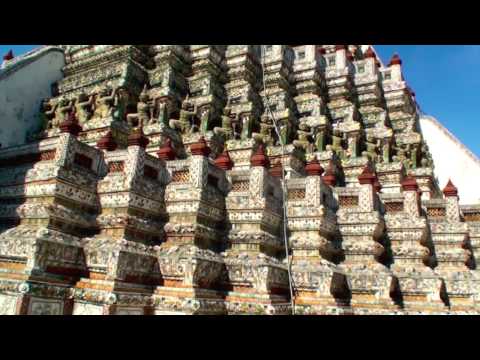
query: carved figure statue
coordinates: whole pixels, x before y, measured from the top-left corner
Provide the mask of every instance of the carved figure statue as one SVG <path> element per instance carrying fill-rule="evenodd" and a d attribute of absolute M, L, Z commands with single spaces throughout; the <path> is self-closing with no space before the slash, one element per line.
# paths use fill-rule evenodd
<path fill-rule="evenodd" d="M 403 161 L 406 157 L 406 153 L 404 149 L 400 146 L 395 146 L 393 147 L 396 152 L 396 155 L 392 157 L 395 162 L 400 161 L 400 162 Z"/>
<path fill-rule="evenodd" d="M 418 165 L 419 151 L 419 146 L 418 144 L 414 144 L 414 145 L 410 147 L 410 162 L 413 169 L 416 169 Z"/>
<path fill-rule="evenodd" d="M 342 144 L 343 140 L 343 137 L 341 132 L 337 130 L 333 130 L 332 135 L 332 144 L 327 146 L 327 150 L 332 151 L 338 154 L 342 154 L 344 151 Z"/>
<path fill-rule="evenodd" d="M 40 120 L 42 128 L 41 131 L 47 130 L 51 130 L 53 127 L 53 121 L 58 104 L 54 104 L 51 99 L 44 99 L 41 104 L 40 115 Z"/>
<path fill-rule="evenodd" d="M 61 98 L 59 101 L 55 111 L 55 116 L 53 120 L 52 121 L 52 127 L 54 128 L 58 128 L 63 121 L 67 118 L 68 114 L 69 114 L 73 111 L 74 107 L 73 102 L 65 98 Z"/>
<path fill-rule="evenodd" d="M 297 140 L 294 140 L 293 145 L 297 148 L 299 148 L 304 150 L 308 153 L 314 152 L 313 151 L 313 145 L 311 141 L 311 139 L 314 134 L 314 133 L 311 129 L 305 122 L 301 122 L 299 125 L 299 129 L 297 131 Z"/>
<path fill-rule="evenodd" d="M 262 142 L 267 145 L 273 145 L 274 138 L 273 137 L 272 132 L 274 129 L 273 120 L 266 114 L 261 117 L 260 127 L 260 131 L 261 132 L 252 134 L 252 137 L 258 142 Z"/>
<path fill-rule="evenodd" d="M 409 153 L 410 149 L 410 145 L 406 145 L 408 146 L 405 148 L 401 147 L 403 146 L 394 147 L 397 153 L 393 158 L 394 161 L 403 163 L 404 166 L 407 171 L 411 168 L 411 159 L 406 155 Z"/>
<path fill-rule="evenodd" d="M 191 133 L 192 127 L 192 117 L 196 116 L 198 111 L 196 104 L 193 111 L 188 110 L 191 108 L 191 104 L 188 97 L 187 97 L 182 104 L 179 120 L 175 119 L 170 120 L 169 125 L 172 129 L 180 131 L 184 135 Z"/>
<path fill-rule="evenodd" d="M 139 97 L 139 101 L 137 105 L 137 114 L 128 114 L 127 117 L 128 124 L 133 128 L 142 127 L 146 124 L 150 123 L 153 116 L 153 107 L 149 103 L 150 97 L 146 86 Z"/>
<path fill-rule="evenodd" d="M 234 116 L 233 120 L 232 118 L 231 109 L 228 105 L 226 106 L 223 112 L 222 119 L 222 125 L 223 126 L 214 128 L 214 133 L 217 135 L 223 136 L 227 139 L 231 139 L 231 138 L 235 137 L 235 130 L 233 124 L 234 122 L 238 122 L 238 116 Z"/>
<path fill-rule="evenodd" d="M 431 155 L 427 144 L 424 144 L 421 149 L 422 153 L 421 166 L 424 167 L 432 167 L 433 165 L 433 160 Z"/>
<path fill-rule="evenodd" d="M 374 137 L 371 135 L 367 135 L 365 143 L 367 148 L 362 154 L 362 156 L 367 157 L 373 161 L 376 161 L 378 157 L 378 149 L 380 145 L 378 141 L 375 141 Z"/>
<path fill-rule="evenodd" d="M 76 114 L 79 124 L 83 124 L 90 120 L 93 114 L 94 97 L 93 95 L 89 96 L 82 91 L 77 97 L 75 104 Z"/>
<path fill-rule="evenodd" d="M 117 93 L 118 89 L 113 89 L 113 91 L 110 87 L 104 86 L 100 88 L 95 101 L 95 107 L 94 116 L 100 118 L 105 118 L 113 115 L 114 106 L 115 104 L 115 100 Z"/>

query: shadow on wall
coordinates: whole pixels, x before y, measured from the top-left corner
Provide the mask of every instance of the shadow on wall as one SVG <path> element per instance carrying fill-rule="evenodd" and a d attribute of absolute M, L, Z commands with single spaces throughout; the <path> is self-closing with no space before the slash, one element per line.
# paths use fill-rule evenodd
<path fill-rule="evenodd" d="M 61 49 L 51 46 L 46 46 L 35 50 L 21 57 L 11 59 L 3 63 L 0 72 L 0 122 L 2 126 L 0 133 L 0 143 L 3 149 L 14 146 L 25 144 L 29 136 L 39 130 L 42 125 L 39 115 L 39 109 L 43 100 L 52 96 L 53 85 L 63 78 L 62 70 L 65 64 L 64 54 Z"/>
<path fill-rule="evenodd" d="M 30 145 L 27 153 L 23 153 L 21 147 L 8 149 L 8 152 L 0 150 L 0 234 L 21 224 L 21 220 L 26 211 L 27 191 L 26 192 L 28 174 L 34 172 L 40 171 L 36 165 L 48 159 L 53 154 L 49 152 L 40 153 L 39 142 Z"/>

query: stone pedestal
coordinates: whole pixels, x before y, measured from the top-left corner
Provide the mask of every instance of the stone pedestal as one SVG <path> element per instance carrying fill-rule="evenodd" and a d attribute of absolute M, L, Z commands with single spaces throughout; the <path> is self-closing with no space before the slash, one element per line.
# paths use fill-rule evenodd
<path fill-rule="evenodd" d="M 67 301 L 66 291 L 81 276 L 87 272 L 83 248 L 81 241 L 82 237 L 95 231 L 95 214 L 98 210 L 95 193 L 97 181 L 96 177 L 101 156 L 99 151 L 81 143 L 71 133 L 61 133 L 58 138 L 45 140 L 39 143 L 37 148 L 25 147 L 23 156 L 21 149 L 17 149 L 17 156 L 8 160 L 15 164 L 15 169 L 2 168 L 2 181 L 0 188 L 0 200 L 4 203 L 0 217 L 15 219 L 16 226 L 0 234 L 0 265 L 2 273 L 1 279 L 9 290 L 3 299 L 6 313 L 11 313 L 11 306 L 14 297 L 18 300 L 15 312 L 19 314 L 63 314 Z M 14 177 L 18 182 L 11 182 Z"/>
<path fill-rule="evenodd" d="M 443 281 L 427 264 L 434 263 L 433 245 L 429 240 L 427 223 L 425 218 L 421 217 L 420 210 L 420 198 L 416 181 L 409 176 L 402 184 L 403 194 L 384 196 L 386 215 L 385 213 L 386 230 L 392 252 L 393 260 L 391 267 L 392 271 L 398 279 L 402 305 L 404 312 L 408 314 L 432 314 L 445 312 L 447 309 L 443 300 Z"/>
<path fill-rule="evenodd" d="M 286 266 L 282 263 L 281 258 L 285 256 L 285 247 L 282 232 L 282 199 L 280 182 L 269 174 L 267 169 L 268 159 L 263 152 L 252 158 L 252 166 L 249 171 L 230 171 L 228 175 L 231 186 L 231 190 L 226 199 L 227 213 L 229 228 L 227 235 L 228 248 L 224 254 L 226 268 L 226 272 L 224 277 L 225 285 L 229 290 L 227 294 L 226 305 L 229 313 L 248 313 L 250 309 L 254 308 L 253 313 L 264 314 L 281 314 L 290 312 L 288 297 L 288 274 Z"/>
<path fill-rule="evenodd" d="M 476 294 L 477 283 L 475 275 L 466 264 L 471 265 L 471 260 L 472 254 L 468 247 L 468 228 L 467 224 L 461 221 L 457 190 L 450 181 L 444 191 L 445 196 L 444 207 L 444 214 L 434 214 L 443 216 L 432 217 L 432 210 L 428 211 L 432 238 L 435 248 L 437 263 L 435 271 L 438 275 L 444 279 L 448 305 L 453 313 L 468 313 L 475 312 L 476 304 Z"/>
<path fill-rule="evenodd" d="M 381 242 L 385 226 L 384 220 L 378 210 L 377 206 L 376 195 L 373 188 L 375 177 L 366 168 L 359 178 L 360 186 L 352 188 L 336 188 L 339 205 L 338 218 L 339 230 L 342 236 L 342 247 L 344 251 L 345 259 L 341 266 L 348 275 L 352 297 L 351 304 L 355 314 L 384 313 L 394 313 L 399 311 L 398 299 L 395 299 L 395 295 L 398 291 L 398 281 L 389 269 L 381 262 L 384 258 L 386 250 Z"/>
<path fill-rule="evenodd" d="M 341 252 L 336 237 L 336 221 L 334 213 L 334 201 L 331 188 L 323 183 L 319 173 L 304 178 L 288 180 L 288 228 L 290 232 L 290 241 L 293 283 L 295 294 L 295 314 L 316 314 L 320 315 L 343 314 L 351 314 L 350 301 L 350 291 L 345 273 L 335 264 Z"/>
<path fill-rule="evenodd" d="M 157 288 L 154 296 L 156 313 L 178 312 L 196 314 L 224 314 L 225 310 L 222 293 L 217 290 L 221 288 L 221 277 L 225 266 L 219 252 L 224 247 L 225 197 L 227 186 L 224 171 L 213 165 L 207 157 L 209 150 L 204 141 L 190 145 L 192 156 L 187 160 L 168 161 L 167 166 L 172 180 L 166 191 L 166 200 L 169 223 L 165 226 L 167 241 L 157 248 L 157 257 L 164 282 L 163 286 Z"/>

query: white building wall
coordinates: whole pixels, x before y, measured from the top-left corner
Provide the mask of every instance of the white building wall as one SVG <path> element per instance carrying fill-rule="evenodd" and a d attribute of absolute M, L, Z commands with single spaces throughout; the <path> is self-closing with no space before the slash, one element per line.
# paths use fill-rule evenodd
<path fill-rule="evenodd" d="M 435 172 L 442 190 L 445 186 L 450 178 L 453 184 L 459 189 L 460 204 L 475 204 L 480 202 L 480 160 L 472 153 L 453 135 L 433 117 L 427 116 L 423 116 L 420 120 L 422 132 L 432 154 L 435 165 Z"/>
<path fill-rule="evenodd" d="M 51 85 L 62 78 L 62 69 L 65 63 L 63 52 L 57 48 L 47 47 L 35 51 L 24 57 L 17 58 L 2 66 L 0 73 L 0 144 L 4 148 L 26 143 L 27 134 L 40 128 L 39 113 L 41 100 L 51 96 Z"/>

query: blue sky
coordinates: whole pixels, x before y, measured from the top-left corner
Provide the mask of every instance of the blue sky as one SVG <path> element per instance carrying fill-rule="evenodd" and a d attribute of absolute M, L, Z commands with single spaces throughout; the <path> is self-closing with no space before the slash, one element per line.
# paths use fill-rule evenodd
<path fill-rule="evenodd" d="M 417 100 L 424 112 L 434 116 L 476 154 L 480 157 L 480 143 L 479 139 L 480 128 L 480 46 L 454 45 L 450 46 L 408 45 L 376 45 L 375 47 L 386 64 L 394 52 L 398 52 L 403 61 L 405 78 L 416 93 Z M 29 51 L 35 45 L 0 45 L 0 53 L 2 57 L 9 49 L 13 49 L 16 55 Z"/>

